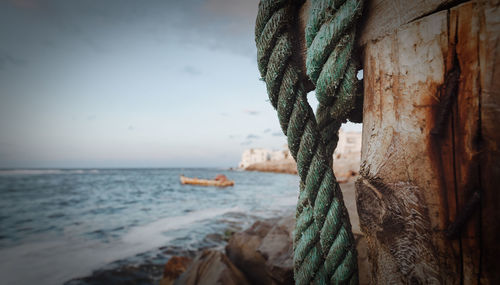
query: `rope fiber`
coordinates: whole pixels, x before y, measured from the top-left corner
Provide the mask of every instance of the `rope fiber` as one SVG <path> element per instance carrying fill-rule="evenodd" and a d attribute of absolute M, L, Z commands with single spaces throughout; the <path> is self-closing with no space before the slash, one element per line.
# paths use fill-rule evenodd
<path fill-rule="evenodd" d="M 281 127 L 287 138 L 290 151 L 297 163 L 297 168 L 300 179 L 300 190 L 296 213 L 297 220 L 294 235 L 294 276 L 296 284 L 358 284 L 357 255 L 349 218 L 340 189 L 332 170 L 332 155 L 337 143 L 339 126 L 348 120 L 360 122 L 362 105 L 361 85 L 356 78 L 358 62 L 353 56 L 356 27 L 356 22 L 361 13 L 362 0 L 311 0 L 311 4 L 305 33 L 306 53 L 306 75 L 301 72 L 300 64 L 293 58 L 294 43 L 300 42 L 293 30 L 297 28 L 298 12 L 304 0 L 261 0 L 256 22 L 255 35 L 259 71 L 266 84 L 268 94 L 271 104 L 277 111 Z M 307 100 L 305 84 L 308 78 L 314 83 L 319 104 L 316 117 Z"/>

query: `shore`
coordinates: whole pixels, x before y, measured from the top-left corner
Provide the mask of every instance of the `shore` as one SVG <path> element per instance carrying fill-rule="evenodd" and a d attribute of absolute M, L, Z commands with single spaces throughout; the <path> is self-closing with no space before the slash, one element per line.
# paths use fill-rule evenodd
<path fill-rule="evenodd" d="M 359 171 L 359 155 L 351 155 L 339 159 L 335 159 L 333 163 L 333 169 L 338 182 L 343 183 L 347 182 L 357 175 Z M 274 160 L 268 161 L 252 164 L 244 168 L 243 170 L 248 171 L 269 172 L 278 173 L 297 174 L 297 166 L 295 160 L 291 159 L 285 159 L 283 160 Z"/>
<path fill-rule="evenodd" d="M 223 250 L 207 249 L 198 254 L 194 259 L 183 257 L 174 257 L 167 262 L 160 285 L 183 284 L 276 284 L 294 284 L 293 273 L 293 232 L 295 225 L 295 211 L 283 216 L 272 219 L 256 221 L 251 227 L 241 232 L 236 233 L 232 236 Z M 355 198 L 354 181 L 352 180 L 347 183 L 341 185 L 353 228 L 358 253 L 359 279 L 359 284 L 368 284 L 369 280 L 366 242 L 362 234 L 359 230 L 359 221 L 356 209 Z"/>
<path fill-rule="evenodd" d="M 143 253 L 149 256 L 146 262 L 137 263 L 132 260 L 116 261 L 114 268 L 105 268 L 94 271 L 92 275 L 71 280 L 64 284 L 70 285 L 87 284 L 159 284 L 163 285 L 174 284 L 211 284 L 220 281 L 224 284 L 293 284 L 293 253 L 292 234 L 295 224 L 295 213 L 293 210 L 278 217 L 262 220 L 258 220 L 250 227 L 244 230 L 228 229 L 223 232 L 207 235 L 205 244 L 200 244 L 198 248 L 190 250 L 168 246 L 160 248 L 155 252 Z M 352 227 L 357 241 L 358 253 L 358 262 L 360 266 L 360 284 L 364 284 L 367 279 L 366 265 L 366 243 L 359 229 L 359 222 L 356 209 L 354 183 L 354 179 L 350 179 L 347 183 L 342 183 L 341 187 L 346 205 L 350 216 Z M 206 282 L 197 282 L 202 279 Z"/>
<path fill-rule="evenodd" d="M 297 174 L 297 170 L 296 163 L 293 159 L 285 159 L 287 160 L 269 161 L 252 164 L 245 168 L 244 170 L 249 171 L 271 172 L 278 173 Z"/>

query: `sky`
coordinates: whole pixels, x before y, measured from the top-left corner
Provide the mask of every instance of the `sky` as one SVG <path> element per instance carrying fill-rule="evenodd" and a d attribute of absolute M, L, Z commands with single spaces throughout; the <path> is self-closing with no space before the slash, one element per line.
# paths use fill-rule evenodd
<path fill-rule="evenodd" d="M 135 167 L 229 167 L 238 165 L 243 149 L 261 147 L 280 150 L 286 142 L 286 137 L 282 134 L 275 111 L 269 103 L 264 82 L 259 79 L 254 38 L 254 26 L 259 0 L 193 0 L 177 1 L 155 0 L 0 0 L 0 168 L 64 168 Z M 348 130 L 361 130 L 361 124 L 349 124 L 344 127 Z M 314 109 L 317 104 L 313 93 L 307 97 Z"/>

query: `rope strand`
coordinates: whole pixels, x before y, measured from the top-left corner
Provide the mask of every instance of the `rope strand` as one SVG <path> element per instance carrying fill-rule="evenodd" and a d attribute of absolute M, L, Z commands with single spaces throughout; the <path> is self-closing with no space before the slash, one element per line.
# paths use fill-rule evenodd
<path fill-rule="evenodd" d="M 306 60 L 307 74 L 316 86 L 316 91 L 320 104 L 318 108 L 318 122 L 307 100 L 304 84 L 306 79 L 299 66 L 292 60 L 294 36 L 292 30 L 298 14 L 298 10 L 303 1 L 285 0 L 278 1 L 262 0 L 259 5 L 259 10 L 256 22 L 255 35 L 259 70 L 266 83 L 268 95 L 272 105 L 277 111 L 281 127 L 287 138 L 290 151 L 297 163 L 298 174 L 301 180 L 294 243 L 294 276 L 297 284 L 358 283 L 357 256 L 350 222 L 342 197 L 342 193 L 331 168 L 332 154 L 338 139 L 337 134 L 341 123 L 347 119 L 354 109 L 357 95 L 356 61 L 349 59 L 352 53 L 355 31 L 352 25 L 359 16 L 361 4 L 359 0 L 335 1 L 313 1 L 311 13 L 306 30 L 307 55 Z"/>

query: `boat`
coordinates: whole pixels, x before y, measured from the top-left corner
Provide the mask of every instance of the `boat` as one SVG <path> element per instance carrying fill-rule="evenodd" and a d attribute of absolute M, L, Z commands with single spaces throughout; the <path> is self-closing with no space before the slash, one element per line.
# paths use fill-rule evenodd
<path fill-rule="evenodd" d="M 181 174 L 180 179 L 181 184 L 187 184 L 205 186 L 211 186 L 222 187 L 233 186 L 235 182 L 231 180 L 227 180 L 227 178 L 217 178 L 221 176 L 216 177 L 216 179 L 208 179 L 190 178 L 182 175 Z"/>

